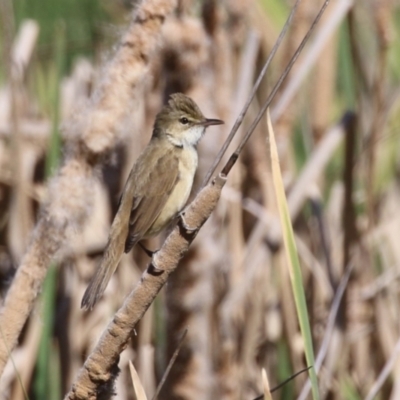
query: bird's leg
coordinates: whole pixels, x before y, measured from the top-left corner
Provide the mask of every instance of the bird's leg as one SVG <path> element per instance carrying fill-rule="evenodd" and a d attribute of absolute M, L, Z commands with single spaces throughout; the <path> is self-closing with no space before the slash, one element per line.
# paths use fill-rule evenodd
<path fill-rule="evenodd" d="M 145 253 L 151 258 L 153 257 L 153 255 L 159 250 L 153 251 L 152 251 L 146 248 L 142 243 L 143 242 L 138 242 L 138 243 Z"/>
<path fill-rule="evenodd" d="M 179 217 L 181 222 L 182 227 L 185 229 L 188 234 L 192 234 L 196 232 L 199 229 L 196 227 L 191 227 L 186 223 L 185 216 L 185 210 L 184 210 L 179 213 Z"/>

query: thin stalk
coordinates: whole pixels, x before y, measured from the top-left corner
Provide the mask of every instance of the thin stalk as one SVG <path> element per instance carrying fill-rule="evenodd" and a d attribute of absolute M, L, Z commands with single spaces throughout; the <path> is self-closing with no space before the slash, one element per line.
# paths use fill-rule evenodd
<path fill-rule="evenodd" d="M 43 326 L 42 335 L 39 347 L 37 366 L 37 371 L 35 385 L 35 393 L 37 398 L 45 398 L 50 395 L 53 400 L 61 397 L 60 379 L 57 375 L 60 371 L 57 359 L 58 352 L 54 355 L 53 341 L 52 341 L 54 322 L 56 289 L 57 285 L 57 274 L 58 270 L 56 265 L 52 264 L 49 269 L 43 287 L 42 299 L 43 305 Z M 53 110 L 52 111 L 52 134 L 50 140 L 50 146 L 47 154 L 45 171 L 47 179 L 51 176 L 58 166 L 61 152 L 61 143 L 58 126 L 59 124 L 59 107 L 60 85 L 65 63 L 65 25 L 62 20 L 55 25 L 55 32 L 54 53 L 56 73 L 56 77 L 52 97 Z"/>
<path fill-rule="evenodd" d="M 294 15 L 296 11 L 301 0 L 296 0 L 296 2 L 292 9 L 286 22 L 264 65 L 264 66 L 257 79 L 256 83 L 255 83 L 247 101 L 246 102 L 242 110 L 237 118 L 233 127 L 232 128 L 230 133 L 219 152 L 213 164 L 207 173 L 206 177 L 205 177 L 201 187 L 203 187 L 207 184 L 211 177 L 214 173 L 218 165 L 225 153 L 228 147 L 232 141 L 239 128 L 258 89 L 277 51 L 280 46 L 283 39 L 290 25 Z"/>
<path fill-rule="evenodd" d="M 267 99 L 264 103 L 261 109 L 240 143 L 236 150 L 225 165 L 222 171 L 222 175 L 227 175 L 235 163 L 241 152 L 249 139 L 274 98 L 277 92 L 280 88 L 283 82 L 291 70 L 293 66 L 300 54 L 323 14 L 325 10 L 329 3 L 329 0 L 326 0 L 320 10 L 313 22 L 310 28 L 305 36 L 283 72 Z"/>

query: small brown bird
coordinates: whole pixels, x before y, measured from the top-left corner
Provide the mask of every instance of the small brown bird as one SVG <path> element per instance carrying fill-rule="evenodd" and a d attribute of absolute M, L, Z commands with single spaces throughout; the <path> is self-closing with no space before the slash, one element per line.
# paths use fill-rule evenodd
<path fill-rule="evenodd" d="M 113 221 L 103 259 L 84 294 L 81 305 L 82 308 L 91 309 L 103 294 L 110 279 L 117 267 L 123 252 L 129 252 L 137 242 L 143 239 L 157 234 L 166 227 L 169 223 L 184 207 L 190 194 L 198 162 L 198 156 L 196 146 L 208 126 L 223 124 L 222 120 L 205 118 L 197 105 L 192 99 L 181 93 L 172 94 L 168 103 L 156 117 L 151 140 L 135 163 L 126 182 L 120 201 L 119 208 Z"/>

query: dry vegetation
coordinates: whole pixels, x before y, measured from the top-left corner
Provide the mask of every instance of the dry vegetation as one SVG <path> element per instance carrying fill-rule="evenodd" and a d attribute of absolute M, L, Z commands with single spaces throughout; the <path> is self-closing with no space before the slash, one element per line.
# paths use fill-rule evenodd
<path fill-rule="evenodd" d="M 240 142 L 322 6 L 321 0 L 302 0 L 289 29 L 231 145 L 208 186 L 205 177 L 245 103 L 282 27 L 277 9 L 263 8 L 264 2 L 253 0 L 201 1 L 143 0 L 130 15 L 130 21 L 118 44 L 103 63 L 81 58 L 76 60 L 68 77 L 59 77 L 54 101 L 57 112 L 50 117 L 41 107 L 32 84 L 40 61 L 35 55 L 36 38 L 41 27 L 31 20 L 14 29 L 10 1 L 1 0 L 1 41 L 5 71 L 0 97 L 0 399 L 69 399 L 102 398 L 135 399 L 132 381 L 142 385 L 148 399 L 152 398 L 174 352 L 180 347 L 158 399 L 255 399 L 269 384 L 260 371 L 267 370 L 270 389 L 305 367 L 304 348 L 291 289 L 271 171 L 266 117 L 262 118 L 227 179 L 218 173 Z M 398 115 L 400 106 L 400 59 L 399 6 L 395 0 L 372 0 L 365 2 L 332 1 L 309 42 L 274 99 L 271 112 L 302 271 L 314 347 L 321 399 L 400 399 L 400 333 L 398 278 L 400 274 L 400 226 L 398 169 L 399 163 Z M 81 297 L 102 255 L 121 189 L 135 159 L 150 138 L 154 117 L 170 93 L 183 92 L 194 98 L 206 116 L 224 119 L 226 124 L 208 132 L 199 145 L 200 163 L 186 222 L 197 229 L 194 235 L 177 224 L 165 242 L 166 235 L 145 244 L 151 249 L 161 248 L 155 257 L 163 272 L 149 266 L 149 259 L 139 247 L 125 255 L 102 300 L 90 313 L 80 310 Z M 309 398 L 306 373 L 272 394 L 273 399 Z M 285 20 L 293 4 L 282 6 Z"/>

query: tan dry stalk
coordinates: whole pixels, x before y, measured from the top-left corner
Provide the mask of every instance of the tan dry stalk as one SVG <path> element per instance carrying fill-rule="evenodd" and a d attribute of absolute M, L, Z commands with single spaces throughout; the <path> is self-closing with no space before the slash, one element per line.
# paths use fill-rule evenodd
<path fill-rule="evenodd" d="M 331 111 L 336 89 L 336 75 L 338 52 L 338 34 L 334 33 L 327 41 L 316 64 L 312 85 L 311 101 L 312 103 L 312 126 L 314 142 L 316 143 L 321 139 L 323 134 L 331 120 Z M 334 9 L 329 7 L 321 20 L 321 25 L 324 25 L 329 18 Z"/>
<path fill-rule="evenodd" d="M 216 108 L 216 112 L 218 116 L 226 122 L 229 118 L 231 110 L 229 100 L 232 95 L 232 88 L 234 85 L 233 55 L 232 48 L 229 38 L 229 34 L 224 27 L 227 23 L 227 17 L 223 6 L 221 2 L 214 0 L 206 0 L 203 6 L 203 22 L 207 31 L 212 38 L 211 49 L 211 60 L 214 77 L 214 86 L 219 88 L 214 92 Z M 225 138 L 221 138 L 220 146 Z"/>
<path fill-rule="evenodd" d="M 391 304 L 392 299 L 390 297 L 382 296 L 377 296 L 373 304 L 374 309 L 373 318 L 373 322 L 376 327 L 376 336 L 381 348 L 381 350 L 385 359 L 389 359 L 392 354 L 394 348 L 398 339 L 398 322 L 396 318 L 392 318 L 391 312 L 387 312 L 392 309 Z"/>
<path fill-rule="evenodd" d="M 183 333 L 175 350 L 168 364 L 158 385 L 155 393 L 152 399 L 153 400 L 157 400 L 159 394 L 171 370 L 180 351 L 182 345 L 186 336 L 188 329 L 186 328 Z"/>
<path fill-rule="evenodd" d="M 367 392 L 367 388 L 371 386 L 374 380 L 376 373 L 375 369 L 370 365 L 377 365 L 382 354 L 382 349 L 377 346 L 375 335 L 371 335 L 370 332 L 373 322 L 373 315 L 374 307 L 368 302 L 353 302 L 346 305 L 348 312 L 349 325 L 348 332 L 365 332 L 365 334 L 359 334 L 359 336 L 352 345 L 350 353 L 353 373 L 357 381 L 357 384 L 360 388 L 359 392 L 364 397 Z M 372 278 L 372 274 L 373 266 L 363 260 L 356 261 L 356 257 L 353 257 L 354 263 L 358 266 L 362 264 L 362 270 L 358 271 L 356 269 L 352 277 L 353 281 L 349 284 L 348 295 L 349 298 L 359 297 L 360 287 Z M 382 316 L 387 318 L 389 313 L 382 310 Z M 369 349 L 376 349 L 372 354 Z M 353 282 L 355 277 L 358 282 Z M 353 277 L 357 274 L 359 276 Z"/>
<path fill-rule="evenodd" d="M 140 280 L 132 291 L 107 327 L 92 353 L 87 359 L 70 391 L 65 398 L 66 400 L 95 399 L 100 392 L 110 393 L 118 368 L 118 362 L 120 354 L 126 347 L 135 327 L 166 282 L 169 276 L 176 268 L 181 258 L 185 254 L 200 228 L 209 217 L 216 206 L 222 189 L 226 181 L 226 176 L 219 175 L 199 193 L 191 204 L 185 209 L 184 218 L 186 227 L 190 227 L 190 231 L 186 230 L 181 223 L 176 226 L 166 240 L 161 248 L 153 257 L 152 262 L 143 274 Z"/>
<path fill-rule="evenodd" d="M 226 208 L 226 213 L 223 217 L 228 219 L 226 226 L 226 234 L 227 248 L 226 250 L 229 255 L 229 270 L 227 276 L 229 282 L 229 286 L 232 291 L 243 283 L 243 275 L 245 272 L 242 262 L 244 255 L 245 244 L 243 234 L 243 217 L 241 204 L 237 202 L 229 202 L 224 205 Z M 232 387 L 238 385 L 240 381 L 239 370 L 237 367 L 237 356 L 236 337 L 235 330 L 226 329 L 228 320 L 230 324 L 230 316 L 223 314 L 218 316 L 221 320 L 221 326 L 224 326 L 219 333 L 219 340 L 224 343 L 220 348 L 220 352 L 218 365 L 218 382 L 217 386 L 220 387 L 223 398 L 234 398 L 234 392 L 239 396 L 239 392 Z M 227 126 L 233 126 L 236 119 L 249 96 L 251 90 L 252 80 L 255 72 L 254 69 L 259 49 L 259 36 L 254 32 L 250 31 L 246 38 L 246 42 L 239 61 L 239 66 L 237 74 L 237 85 L 235 89 L 235 94 L 232 102 L 225 101 L 226 105 L 230 103 L 230 112 L 227 122 Z M 231 173 L 230 182 L 230 186 L 241 192 L 243 174 L 244 170 L 241 160 L 239 159 L 235 167 Z M 239 127 L 236 134 L 231 143 L 231 147 L 237 147 L 240 141 L 242 128 Z M 228 157 L 224 157 L 225 162 Z"/>
<path fill-rule="evenodd" d="M 50 134 L 51 126 L 50 121 L 42 119 L 34 120 L 26 118 L 22 116 L 19 122 L 19 128 L 24 140 L 34 142 L 40 146 L 44 147 L 44 143 L 46 143 L 48 138 Z M 0 138 L 2 139 L 7 138 L 11 136 L 12 128 L 7 118 L 3 117 L 3 112 L 2 114 L 0 110 L 0 116 L 2 117 L 0 120 Z M 0 98 L 0 104 L 3 110 L 5 108 L 4 104 L 8 103 L 8 99 Z"/>
<path fill-rule="evenodd" d="M 376 201 L 374 192 L 378 145 L 384 131 L 385 120 L 385 116 L 387 84 L 389 80 L 388 69 L 388 55 L 390 39 L 393 35 L 390 34 L 390 17 L 393 12 L 393 7 L 388 0 L 380 0 L 375 2 L 373 16 L 375 20 L 376 29 L 378 33 L 378 42 L 377 69 L 372 86 L 372 90 L 373 96 L 368 97 L 372 107 L 372 121 L 369 130 L 366 169 L 367 202 L 369 222 L 369 227 L 372 228 L 376 223 L 376 218 L 375 205 Z"/>
<path fill-rule="evenodd" d="M 400 353 L 400 338 L 396 344 L 390 357 L 386 362 L 384 367 L 378 377 L 374 383 L 371 387 L 370 390 L 365 398 L 367 400 L 371 400 L 375 399 L 379 391 L 390 374 L 395 367 L 396 362 L 398 362 L 398 358 Z M 395 399 L 395 397 L 391 397 L 391 399 Z"/>
<path fill-rule="evenodd" d="M 12 362 L 8 363 L 1 380 L 0 381 L 0 393 L 5 394 L 12 386 L 12 395 L 8 399 L 17 400 L 24 399 L 24 390 L 26 391 L 31 381 L 34 368 L 35 367 L 41 334 L 42 324 L 39 319 L 32 319 L 27 323 L 24 343 L 14 352 Z"/>
<path fill-rule="evenodd" d="M 246 29 L 248 22 L 249 10 L 254 6 L 254 0 L 226 0 L 226 8 L 228 20 L 229 32 L 230 41 L 237 50 L 241 48 L 246 36 Z"/>
<path fill-rule="evenodd" d="M 33 226 L 33 211 L 31 205 L 31 200 L 28 194 L 29 183 L 32 179 L 31 175 L 33 171 L 32 165 L 36 160 L 36 155 L 28 148 L 29 144 L 24 143 L 23 138 L 20 132 L 19 121 L 23 106 L 23 95 L 22 82 L 13 77 L 11 80 L 11 130 L 13 133 L 11 137 L 11 143 L 12 175 L 14 179 L 14 184 L 10 201 L 10 211 L 8 229 L 8 241 L 13 258 L 19 262 L 26 248 L 29 236 Z"/>
<path fill-rule="evenodd" d="M 258 370 L 257 356 L 260 346 L 265 338 L 263 329 L 265 314 L 265 305 L 267 301 L 268 294 L 268 287 L 270 283 L 270 278 L 266 264 L 266 258 L 264 254 L 258 251 L 259 259 L 257 260 L 260 265 L 259 269 L 259 275 L 254 283 L 254 291 L 246 300 L 247 310 L 243 327 L 242 338 L 240 342 L 240 351 L 238 351 L 239 363 L 239 372 L 238 376 L 239 384 L 239 398 L 247 398 L 255 394 L 253 390 L 248 389 L 257 382 Z"/>
<path fill-rule="evenodd" d="M 336 2 L 331 4 L 332 9 L 324 25 L 320 25 L 314 39 L 310 44 L 309 47 L 301 60 L 296 65 L 296 69 L 291 75 L 271 114 L 272 121 L 278 120 L 282 117 L 287 118 L 288 108 L 293 100 L 299 89 L 310 72 L 315 63 L 321 55 L 321 52 L 336 30 L 338 29 L 339 25 L 351 9 L 353 5 L 353 0 L 339 0 Z"/>
<path fill-rule="evenodd" d="M 314 150 L 292 187 L 288 196 L 288 206 L 292 220 L 294 220 L 299 214 L 310 196 L 313 185 L 317 184 L 321 178 L 325 168 L 328 164 L 337 149 L 342 142 L 348 128 L 349 120 L 344 116 L 342 120 L 336 125 L 332 127 L 324 134 L 322 139 Z"/>
<path fill-rule="evenodd" d="M 155 320 L 154 307 L 150 307 L 147 312 L 141 320 L 138 332 L 138 346 L 137 350 L 138 372 L 143 386 L 150 399 L 155 392 L 156 388 L 156 381 L 154 371 L 154 363 L 155 359 L 154 354 L 154 347 L 152 343 L 153 324 Z"/>
<path fill-rule="evenodd" d="M 349 353 L 349 362 L 351 359 L 352 368 L 352 372 L 361 397 L 363 398 L 367 393 L 367 388 L 372 385 L 376 374 L 374 366 L 378 365 L 379 359 L 381 355 L 379 348 L 375 348 L 372 353 L 370 349 L 374 348 L 373 336 L 371 334 L 371 326 L 368 326 L 369 315 L 366 315 L 367 307 L 363 304 L 359 309 L 353 321 L 349 321 L 351 325 L 349 327 L 349 332 L 358 332 L 352 343 Z M 339 366 L 340 368 L 344 366 Z"/>
<path fill-rule="evenodd" d="M 200 21 L 192 17 L 184 16 L 178 18 L 170 18 L 165 24 L 163 28 L 163 46 L 161 56 L 162 69 L 159 73 L 165 76 L 165 81 L 164 98 L 168 98 L 171 93 L 180 92 L 188 93 L 196 86 L 203 86 L 207 81 L 207 76 L 203 76 L 204 79 L 199 79 L 204 70 L 209 67 L 210 59 L 210 46 L 209 41 L 203 26 Z"/>
<path fill-rule="evenodd" d="M 133 15 L 133 21 L 122 39 L 118 50 L 105 71 L 98 91 L 94 94 L 91 106 L 77 118 L 76 124 L 71 120 L 67 127 L 71 132 L 70 138 L 78 138 L 71 154 L 67 159 L 50 186 L 48 202 L 34 231 L 31 242 L 13 281 L 0 314 L 0 325 L 2 329 L 2 336 L 0 342 L 0 376 L 11 351 L 15 346 L 22 328 L 33 307 L 34 301 L 40 290 L 49 265 L 58 250 L 64 247 L 64 241 L 68 241 L 67 228 L 81 226 L 90 209 L 91 195 L 90 191 L 93 174 L 93 165 L 100 157 L 113 149 L 120 138 L 120 125 L 140 87 L 147 74 L 152 56 L 159 42 L 161 27 L 166 16 L 171 13 L 176 5 L 175 0 L 150 0 L 142 2 Z"/>
<path fill-rule="evenodd" d="M 42 328 L 42 321 L 33 318 L 29 321 L 29 325 L 26 338 L 23 345 L 18 350 L 23 354 L 19 354 L 19 358 L 20 362 L 12 367 L 20 376 L 19 378 L 14 380 L 14 387 L 12 400 L 18 400 L 23 399 L 26 391 L 29 387 L 33 374 L 37 359 L 37 355 L 39 350 Z"/>
<path fill-rule="evenodd" d="M 251 297 L 254 290 L 255 283 L 269 273 L 271 261 L 271 252 L 269 247 L 263 243 L 263 237 L 266 231 L 274 224 L 279 224 L 271 213 L 267 213 L 262 207 L 258 206 L 257 213 L 248 205 L 242 207 L 259 219 L 261 223 L 253 230 L 250 237 L 247 242 L 247 248 L 240 260 L 241 264 L 241 268 L 245 271 L 242 278 L 241 284 L 233 288 L 226 294 L 220 307 L 220 312 L 221 326 L 226 326 L 225 331 L 232 332 L 230 326 L 234 320 L 237 324 L 239 319 L 242 323 L 245 314 L 246 298 Z M 231 188 L 226 188 L 224 196 L 232 202 L 234 201 L 241 205 L 241 201 L 236 201 L 232 196 L 226 193 L 232 192 Z M 260 269 L 263 264 L 264 270 Z M 258 227 L 262 228 L 259 231 Z"/>
<path fill-rule="evenodd" d="M 294 170 L 294 159 L 291 146 L 292 131 L 294 133 L 293 125 L 299 108 L 297 104 L 292 102 L 285 108 L 285 112 L 277 118 L 274 124 L 279 140 L 278 144 L 282 171 L 285 174 L 292 174 Z M 283 65 L 285 65 L 293 54 L 308 30 L 310 25 L 310 14 L 312 10 L 317 8 L 316 0 L 302 0 L 299 5 L 297 13 L 294 19 L 289 32 L 285 49 L 285 55 L 283 58 Z M 296 63 L 293 67 L 286 82 L 282 86 L 281 92 L 285 91 L 289 83 L 292 76 L 295 76 L 300 64 Z M 300 57 L 300 62 L 303 57 Z"/>
<path fill-rule="evenodd" d="M 242 262 L 245 246 L 243 234 L 243 217 L 241 204 L 236 202 L 229 202 L 228 207 L 227 216 L 228 220 L 227 231 L 231 267 L 229 273 L 230 285 L 234 288 L 241 284 L 243 276 Z M 258 54 L 260 41 L 258 35 L 254 32 L 250 31 L 247 37 L 246 44 L 240 59 L 240 66 L 238 74 L 238 83 L 230 117 L 228 121 L 228 126 L 233 125 L 235 120 L 239 114 L 245 99 L 249 96 L 255 71 L 254 70 Z M 231 174 L 230 185 L 240 192 L 243 184 L 244 172 L 242 161 L 239 159 Z M 242 131 L 240 126 L 235 137 L 232 141 L 231 145 L 236 148 L 239 144 Z"/>
<path fill-rule="evenodd" d="M 26 248 L 28 239 L 33 226 L 33 211 L 31 205 L 31 200 L 28 193 L 27 188 L 32 179 L 33 165 L 38 156 L 37 151 L 27 144 L 23 139 L 20 128 L 20 121 L 22 116 L 28 112 L 24 109 L 26 105 L 26 94 L 24 84 L 24 78 L 34 51 L 39 30 L 38 23 L 31 21 L 25 21 L 22 25 L 15 40 L 9 55 L 8 56 L 9 60 L 8 77 L 10 83 L 8 93 L 11 107 L 9 116 L 11 133 L 11 161 L 12 174 L 15 182 L 12 188 L 12 192 L 10 204 L 10 213 L 8 227 L 9 232 L 8 237 L 9 244 L 13 259 L 19 262 Z"/>
<path fill-rule="evenodd" d="M 340 303 L 344 292 L 347 286 L 353 268 L 354 267 L 350 266 L 345 273 L 339 285 L 332 302 L 327 320 L 324 336 L 317 355 L 314 366 L 317 373 L 317 375 L 320 371 L 329 348 L 332 348 L 332 337 L 334 333 L 335 326 L 335 322 Z M 307 396 L 308 396 L 311 389 L 311 383 L 310 379 L 308 379 L 301 392 L 297 400 L 306 400 Z M 320 379 L 321 384 L 323 383 L 323 379 Z"/>
<path fill-rule="evenodd" d="M 160 399 L 168 397 L 168 399 L 191 399 L 206 400 L 212 397 L 214 387 L 212 340 L 213 322 L 212 317 L 216 294 L 213 284 L 214 271 L 220 266 L 222 259 L 220 252 L 222 244 L 215 226 L 215 219 L 211 218 L 202 230 L 187 256 L 180 264 L 181 268 L 170 277 L 166 291 L 167 297 L 167 350 L 167 358 L 172 357 L 172 352 L 178 345 L 183 328 L 189 327 L 185 342 L 181 345 L 183 357 L 178 357 L 166 380 L 165 387 L 161 392 Z"/>

